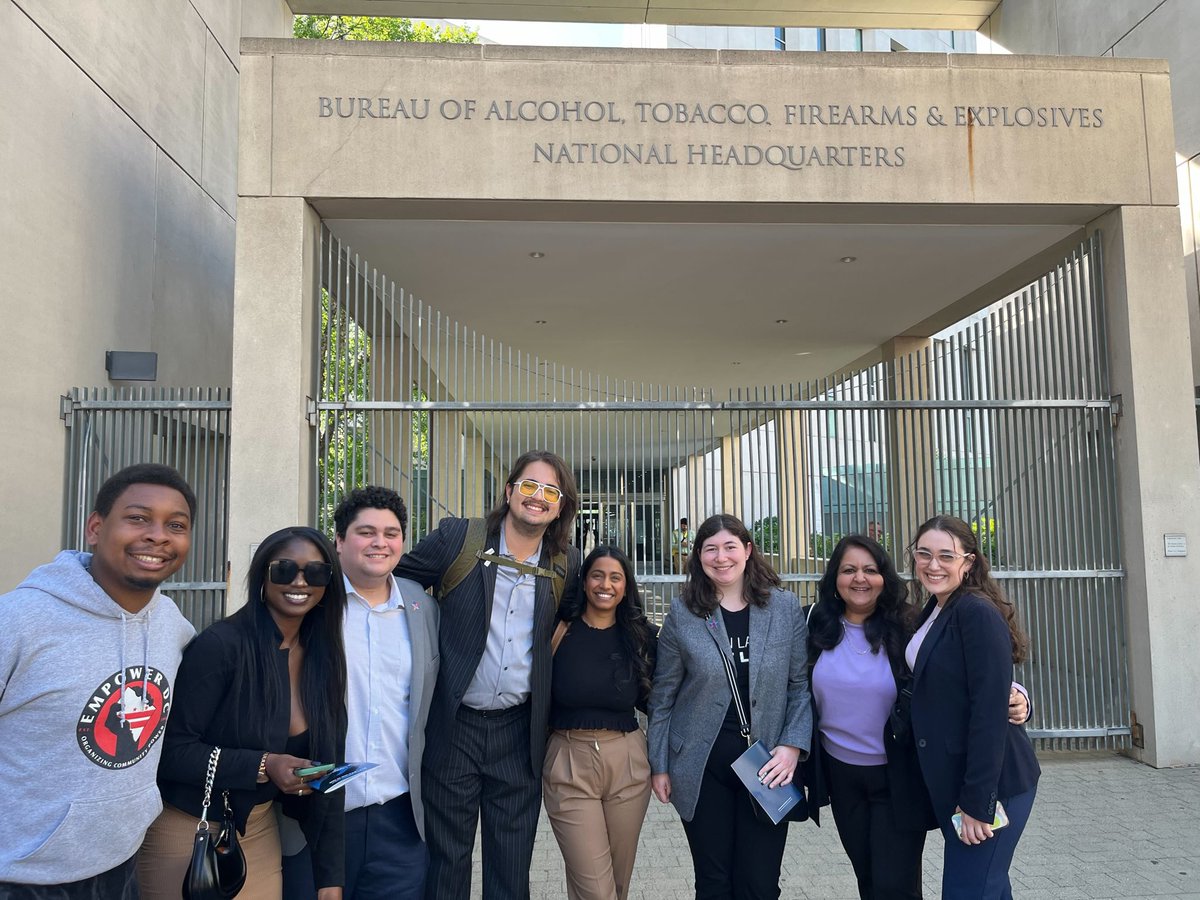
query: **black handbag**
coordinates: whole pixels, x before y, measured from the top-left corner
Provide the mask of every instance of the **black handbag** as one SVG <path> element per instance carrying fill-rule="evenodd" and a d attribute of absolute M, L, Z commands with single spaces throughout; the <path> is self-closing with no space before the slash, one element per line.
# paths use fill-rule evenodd
<path fill-rule="evenodd" d="M 714 625 L 710 623 L 709 631 L 720 652 L 730 686 L 733 700 L 738 717 L 740 734 L 746 740 L 748 749 L 753 746 L 749 721 L 742 703 L 733 664 L 724 651 Z M 778 824 L 803 821 L 809 819 L 809 809 L 802 781 L 802 766 L 798 763 L 792 778 L 801 798 L 784 816 Z M 757 799 L 748 790 L 748 800 L 756 819 L 762 823 L 772 825 L 776 824 L 762 807 Z"/>
<path fill-rule="evenodd" d="M 216 770 L 221 750 L 216 746 L 210 756 L 206 776 L 203 806 L 193 845 L 192 856 L 182 884 L 182 900 L 231 900 L 242 890 L 247 874 L 245 855 L 238 842 L 236 826 L 229 802 L 228 790 L 222 793 L 223 813 L 219 828 L 208 821 L 208 816 Z"/>

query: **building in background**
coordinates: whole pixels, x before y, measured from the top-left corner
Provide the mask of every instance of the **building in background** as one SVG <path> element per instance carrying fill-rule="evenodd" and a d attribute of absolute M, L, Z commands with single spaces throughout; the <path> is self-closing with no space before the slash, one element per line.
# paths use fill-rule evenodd
<path fill-rule="evenodd" d="M 477 508 L 496 491 L 497 470 L 529 441 L 554 441 L 576 456 L 596 530 L 634 547 L 661 596 L 673 577 L 658 573 L 669 522 L 720 508 L 741 510 L 803 590 L 834 533 L 873 526 L 896 547 L 926 503 L 968 511 L 1040 616 L 1040 683 L 1066 697 L 1042 723 L 1047 740 L 1128 746 L 1156 765 L 1198 761 L 1194 657 L 1181 642 L 1198 618 L 1191 597 L 1199 479 L 1193 417 L 1200 328 L 1195 249 L 1200 66 L 1190 48 L 1200 9 L 1186 0 L 1097 4 L 1066 0 L 985 2 L 965 17 L 949 0 L 909 0 L 878 16 L 815 2 L 763 15 L 751 7 L 648 9 L 621 34 L 645 52 L 291 47 L 261 39 L 286 38 L 304 0 L 212 0 L 142 4 L 136 11 L 50 0 L 0 0 L 0 96 L 6 346 L 0 365 L 8 427 L 0 434 L 1 588 L 76 536 L 99 475 L 133 455 L 176 461 L 204 491 L 206 541 L 180 588 L 201 620 L 236 602 L 250 542 L 275 527 L 316 516 L 338 485 L 378 475 L 420 501 L 414 522 Z M 940 142 L 925 124 L 897 125 L 907 92 L 985 106 L 995 86 L 1020 107 L 1086 109 L 1093 85 L 1114 104 L 1084 138 L 1042 154 L 1017 133 L 947 126 L 963 143 Z M 772 97 L 771 144 L 818 149 L 822 163 L 769 182 L 746 157 L 756 138 L 698 120 L 692 103 L 752 102 Z M 844 144 L 808 103 L 889 108 L 876 141 L 856 118 Z M 503 101 L 486 138 L 467 127 L 467 107 L 419 103 L 452 83 L 451 105 L 488 93 Z M 565 123 L 565 89 L 607 121 L 612 95 L 645 129 L 614 121 Z M 625 9 L 545 7 L 564 21 L 598 16 L 620 26 Z M 407 129 L 380 130 L 379 84 L 389 85 L 388 114 L 405 101 Z M 374 2 L 377 13 L 446 16 L 441 4 Z M 1176 188 L 1183 221 L 1183 278 L 1161 249 L 1176 241 Z M 1093 62 L 987 58 L 1008 53 L 1112 58 Z M 1101 684 L 1082 680 L 1091 652 L 1111 661 Z M 516 6 L 454 7 L 455 15 L 516 16 Z M 132 403 L 86 389 L 158 388 Z M 827 51 L 781 60 L 712 51 Z M 1174 104 L 1168 107 L 1163 72 L 1138 57 L 1167 58 Z M 962 54 L 953 61 L 900 58 L 902 50 Z M 795 116 L 793 138 L 778 130 L 781 115 Z M 550 102 L 523 119 L 521 101 Z M 893 150 L 912 145 L 905 174 Z M 1173 129 L 1174 160 L 1157 145 Z M 1105 695 L 1100 714 L 1079 696 Z M 921 168 L 944 152 L 944 173 Z"/>

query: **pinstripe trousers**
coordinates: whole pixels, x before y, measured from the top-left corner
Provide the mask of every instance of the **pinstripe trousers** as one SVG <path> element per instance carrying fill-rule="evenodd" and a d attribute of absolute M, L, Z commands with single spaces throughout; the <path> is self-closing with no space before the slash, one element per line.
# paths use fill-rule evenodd
<path fill-rule="evenodd" d="M 529 900 L 529 874 L 541 801 L 541 777 L 535 776 L 530 759 L 530 703 L 497 712 L 482 712 L 460 706 L 447 746 L 426 752 L 422 773 L 426 839 L 430 854 L 425 900 L 468 900 L 471 892 L 472 855 L 477 824 L 482 817 L 482 884 L 484 900 Z"/>

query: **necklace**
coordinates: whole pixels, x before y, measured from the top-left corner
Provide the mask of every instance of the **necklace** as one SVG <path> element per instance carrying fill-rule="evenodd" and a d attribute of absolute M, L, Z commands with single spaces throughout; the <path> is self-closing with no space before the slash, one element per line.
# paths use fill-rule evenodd
<path fill-rule="evenodd" d="M 872 648 L 869 642 L 866 648 L 861 650 L 855 647 L 852 641 L 849 637 L 849 633 L 846 622 L 843 618 L 841 621 L 844 637 L 849 647 L 858 655 L 865 655 L 871 652 Z"/>

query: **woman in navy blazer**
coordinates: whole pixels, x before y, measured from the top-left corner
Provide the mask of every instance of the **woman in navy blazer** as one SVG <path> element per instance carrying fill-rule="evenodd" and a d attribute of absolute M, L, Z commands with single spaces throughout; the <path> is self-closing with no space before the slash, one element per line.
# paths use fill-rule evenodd
<path fill-rule="evenodd" d="M 938 515 L 922 525 L 909 548 L 918 582 L 929 599 L 921 615 L 920 627 L 908 645 L 906 659 L 913 671 L 911 715 L 919 760 L 938 824 L 946 839 L 942 891 L 943 900 L 1008 900 L 1012 895 L 1008 872 L 1017 843 L 1032 810 L 1040 768 L 1023 727 L 1008 723 L 1008 700 L 1014 663 L 1024 660 L 1027 642 L 1018 624 L 1014 608 L 990 574 L 990 568 L 970 527 L 960 519 Z M 1010 820 L 1006 828 L 992 828 L 999 804 Z M 961 833 L 956 831 L 951 818 L 961 812 Z"/>
<path fill-rule="evenodd" d="M 657 664 L 650 696 L 648 738 L 653 792 L 661 802 L 673 802 L 682 819 L 694 862 L 696 898 L 774 900 L 780 896 L 779 878 L 787 834 L 786 821 L 777 826 L 756 819 L 751 797 L 729 765 L 746 750 L 747 740 L 742 736 L 723 656 L 732 661 L 742 703 L 749 716 L 750 740 L 762 740 L 773 755 L 759 772 L 760 781 L 772 787 L 793 782 L 797 764 L 808 755 L 812 723 L 806 656 L 806 624 L 797 596 L 781 589 L 780 580 L 752 542 L 744 524 L 734 516 L 711 516 L 697 530 L 682 598 L 674 600 L 659 637 Z"/>

